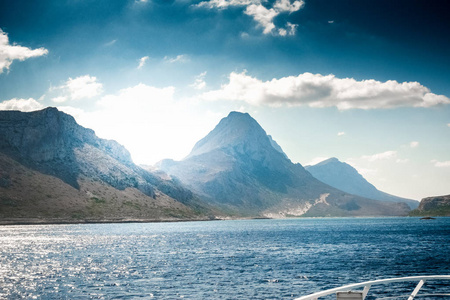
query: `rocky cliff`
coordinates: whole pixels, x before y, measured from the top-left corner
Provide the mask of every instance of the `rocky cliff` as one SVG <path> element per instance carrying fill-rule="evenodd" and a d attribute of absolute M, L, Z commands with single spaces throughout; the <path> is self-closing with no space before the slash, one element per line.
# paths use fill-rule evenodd
<path fill-rule="evenodd" d="M 164 179 L 135 165 L 128 151 L 115 141 L 99 139 L 93 131 L 77 124 L 72 116 L 63 113 L 54 108 L 48 108 L 43 110 L 29 113 L 14 111 L 0 111 L 0 218 L 36 218 L 89 219 L 93 220 L 112 219 L 180 219 L 203 218 L 205 210 L 192 192 L 173 180 Z M 192 208 L 189 204 L 195 204 L 197 208 Z"/>
<path fill-rule="evenodd" d="M 440 196 L 428 197 L 421 200 L 419 207 L 415 210 L 411 211 L 410 215 L 413 216 L 450 216 L 450 195 L 446 195 L 444 196 Z"/>

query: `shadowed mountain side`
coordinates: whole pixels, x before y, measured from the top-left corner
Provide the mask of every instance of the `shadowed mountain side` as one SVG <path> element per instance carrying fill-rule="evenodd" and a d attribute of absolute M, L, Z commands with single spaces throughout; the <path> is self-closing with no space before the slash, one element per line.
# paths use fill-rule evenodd
<path fill-rule="evenodd" d="M 367 199 L 342 192 L 317 180 L 299 164 L 294 164 L 288 159 L 279 146 L 274 148 L 274 142 L 250 115 L 236 112 L 231 112 L 226 118 L 222 119 L 216 127 L 204 138 L 197 143 L 189 155 L 182 161 L 165 160 L 159 163 L 159 168 L 175 177 L 213 204 L 225 209 L 230 213 L 241 216 L 256 216 L 275 217 L 298 216 L 362 216 L 405 215 L 410 210 L 406 205 L 382 202 Z"/>
<path fill-rule="evenodd" d="M 400 202 L 407 203 L 411 209 L 418 208 L 419 202 L 415 200 L 403 198 L 391 195 L 387 193 L 380 191 L 374 186 L 366 180 L 363 176 L 359 174 L 357 170 L 348 164 L 341 162 L 336 158 L 331 158 L 312 166 L 306 166 L 305 169 L 311 173 L 315 178 L 331 186 L 348 193 L 376 200 L 394 202 Z"/>
<path fill-rule="evenodd" d="M 0 111 L 0 196 L 1 217 L 20 217 L 35 218 L 39 216 L 57 218 L 81 218 L 102 219 L 106 218 L 167 219 L 202 219 L 214 212 L 189 190 L 173 180 L 164 179 L 135 165 L 132 161 L 129 152 L 117 142 L 97 138 L 92 130 L 79 126 L 72 117 L 53 108 L 48 108 L 41 111 L 26 113 L 15 111 Z"/>

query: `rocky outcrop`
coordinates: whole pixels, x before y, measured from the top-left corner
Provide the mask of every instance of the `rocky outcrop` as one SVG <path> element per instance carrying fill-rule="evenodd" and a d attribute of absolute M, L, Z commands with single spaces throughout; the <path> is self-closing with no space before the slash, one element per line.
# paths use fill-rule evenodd
<path fill-rule="evenodd" d="M 446 195 L 444 196 L 440 196 L 428 197 L 421 200 L 419 207 L 415 210 L 411 211 L 410 215 L 413 216 L 450 216 L 450 195 Z"/>
<path fill-rule="evenodd" d="M 406 215 L 410 208 L 406 204 L 388 203 L 368 199 L 343 192 L 325 184 L 316 179 L 299 164 L 294 164 L 289 160 L 280 147 L 261 127 L 249 114 L 231 112 L 226 118 L 222 119 L 216 127 L 204 138 L 196 144 L 189 155 L 182 161 L 178 162 L 171 160 L 162 161 L 158 167 L 175 177 L 206 199 L 213 205 L 218 206 L 232 214 L 243 216 L 283 217 L 292 216 L 361 216 Z"/>
<path fill-rule="evenodd" d="M 76 216 L 97 219 L 107 218 L 190 219 L 202 218 L 210 211 L 203 206 L 193 193 L 174 180 L 163 178 L 134 164 L 128 151 L 117 142 L 98 138 L 93 131 L 77 124 L 73 117 L 53 108 L 48 108 L 40 111 L 26 113 L 17 111 L 0 111 L 0 216 L 33 217 L 37 214 L 46 216 L 69 218 Z"/>
<path fill-rule="evenodd" d="M 398 202 L 407 203 L 412 210 L 418 207 L 419 203 L 418 201 L 399 197 L 380 191 L 370 183 L 354 168 L 348 164 L 344 163 L 333 157 L 312 166 L 306 166 L 305 169 L 311 173 L 314 177 L 327 184 L 338 189 L 348 193 L 376 200 L 392 202 Z"/>
<path fill-rule="evenodd" d="M 72 186 L 77 187 L 77 178 L 83 171 L 88 173 L 93 170 L 83 169 L 83 165 L 78 163 L 82 160 L 77 158 L 76 149 L 83 149 L 84 160 L 89 156 L 96 157 L 95 152 L 104 153 L 113 160 L 124 166 L 134 168 L 129 152 L 122 146 L 116 142 L 97 138 L 93 130 L 79 126 L 73 117 L 59 111 L 55 108 L 48 108 L 43 110 L 29 113 L 25 113 L 17 111 L 0 111 L 0 151 L 12 157 L 25 165 L 42 172 L 59 178 Z M 98 171 L 97 177 L 105 179 L 111 174 L 104 168 L 105 174 Z"/>

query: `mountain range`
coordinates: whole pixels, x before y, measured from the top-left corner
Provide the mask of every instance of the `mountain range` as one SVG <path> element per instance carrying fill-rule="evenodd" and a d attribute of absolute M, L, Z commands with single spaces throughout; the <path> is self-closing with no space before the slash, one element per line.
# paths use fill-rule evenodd
<path fill-rule="evenodd" d="M 354 168 L 348 164 L 340 161 L 336 158 L 333 157 L 312 166 L 305 166 L 305 169 L 311 173 L 314 177 L 327 184 L 348 193 L 376 200 L 392 202 L 403 202 L 408 204 L 411 209 L 415 209 L 419 206 L 419 202 L 415 200 L 403 198 L 391 195 L 387 193 L 380 191 L 370 183 Z"/>
<path fill-rule="evenodd" d="M 128 151 L 117 142 L 98 138 L 93 131 L 78 125 L 73 117 L 54 108 L 48 108 L 36 112 L 0 111 L 0 223 L 73 222 L 173 221 L 178 220 L 205 220 L 213 218 L 248 217 L 281 218 L 295 216 L 386 216 L 407 215 L 410 209 L 404 202 L 389 202 L 375 200 L 342 191 L 317 179 L 301 165 L 292 163 L 282 149 L 248 113 L 231 112 L 205 137 L 197 142 L 189 155 L 181 161 L 163 160 L 156 167 L 146 168 L 134 164 Z"/>
<path fill-rule="evenodd" d="M 233 215 L 242 216 L 278 217 L 301 216 L 363 216 L 406 215 L 410 208 L 403 202 L 395 203 L 374 200 L 344 192 L 322 182 L 315 178 L 299 164 L 295 164 L 291 162 L 281 148 L 261 127 L 248 113 L 231 112 L 227 117 L 222 119 L 216 127 L 204 138 L 197 142 L 189 155 L 181 161 L 165 160 L 159 163 L 158 167 L 179 180 L 209 203 Z"/>

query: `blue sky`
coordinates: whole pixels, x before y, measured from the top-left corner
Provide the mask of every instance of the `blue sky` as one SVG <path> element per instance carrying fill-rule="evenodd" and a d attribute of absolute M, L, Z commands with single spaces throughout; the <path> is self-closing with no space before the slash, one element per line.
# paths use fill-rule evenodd
<path fill-rule="evenodd" d="M 170 0 L 124 1 L 90 0 L 41 1 L 3 0 L 0 5 L 0 109 L 36 110 L 50 105 L 72 114 L 82 126 L 93 128 L 100 137 L 117 140 L 128 148 L 137 163 L 152 164 L 163 158 L 181 159 L 188 154 L 194 143 L 208 133 L 230 110 L 248 111 L 283 148 L 292 161 L 306 165 L 333 156 L 354 166 L 379 189 L 400 196 L 418 199 L 423 197 L 450 193 L 450 22 L 448 1 L 269 0 Z"/>

